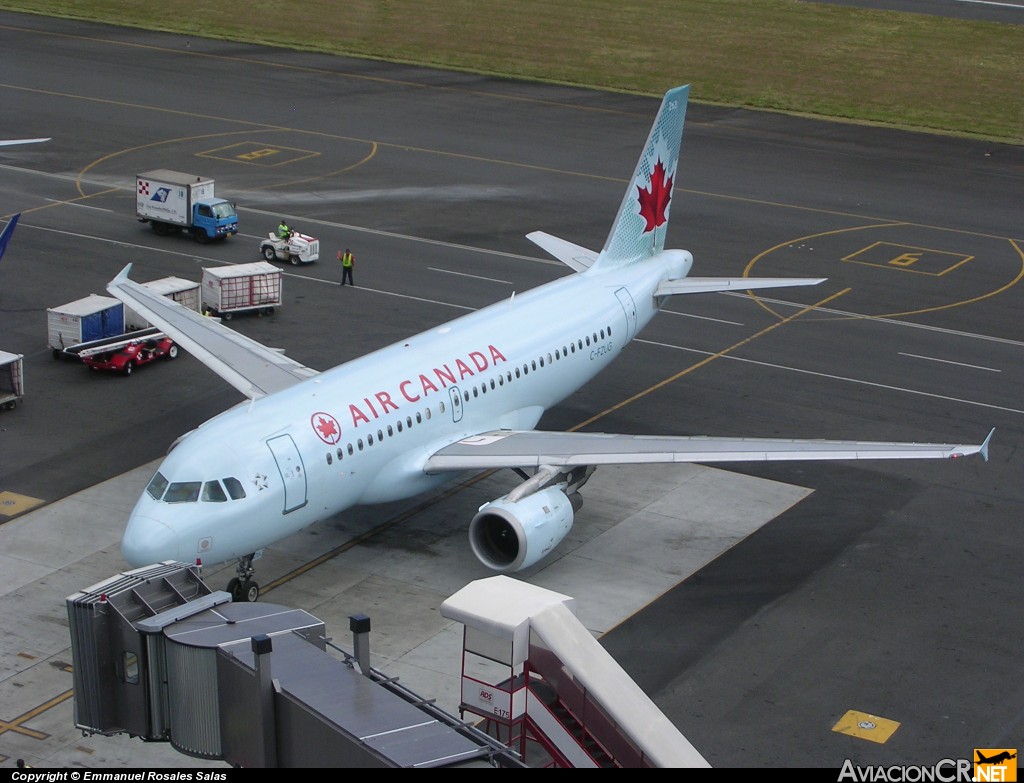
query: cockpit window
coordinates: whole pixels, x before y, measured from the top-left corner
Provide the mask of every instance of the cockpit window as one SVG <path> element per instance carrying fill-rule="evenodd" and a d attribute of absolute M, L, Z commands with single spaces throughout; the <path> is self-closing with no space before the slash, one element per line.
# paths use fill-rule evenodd
<path fill-rule="evenodd" d="M 163 477 L 161 473 L 157 472 L 147 487 L 147 491 L 155 500 L 160 500 L 164 492 L 168 485 L 168 481 Z"/>
<path fill-rule="evenodd" d="M 232 499 L 241 499 L 246 497 L 246 494 L 240 481 L 232 476 L 227 478 L 223 478 L 222 481 L 228 493 Z"/>
<path fill-rule="evenodd" d="M 201 500 L 205 502 L 226 502 L 227 497 L 220 483 L 216 480 L 204 482 L 202 493 Z"/>
<path fill-rule="evenodd" d="M 164 501 L 169 503 L 190 502 L 194 502 L 198 501 L 202 482 L 196 481 L 192 482 L 178 482 L 170 484 L 164 497 Z"/>

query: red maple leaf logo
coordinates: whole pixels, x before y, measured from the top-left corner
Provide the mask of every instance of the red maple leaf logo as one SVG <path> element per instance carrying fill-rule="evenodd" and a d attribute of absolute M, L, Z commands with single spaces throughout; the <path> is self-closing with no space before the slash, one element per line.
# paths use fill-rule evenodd
<path fill-rule="evenodd" d="M 640 206 L 640 213 L 646 222 L 644 232 L 650 232 L 665 222 L 673 182 L 671 177 L 666 178 L 665 169 L 659 157 L 659 159 L 651 175 L 650 190 L 638 187 Z"/>
<path fill-rule="evenodd" d="M 335 444 L 340 438 L 341 432 L 336 420 L 328 414 L 319 413 L 313 415 L 313 427 L 320 439 L 329 444 Z"/>

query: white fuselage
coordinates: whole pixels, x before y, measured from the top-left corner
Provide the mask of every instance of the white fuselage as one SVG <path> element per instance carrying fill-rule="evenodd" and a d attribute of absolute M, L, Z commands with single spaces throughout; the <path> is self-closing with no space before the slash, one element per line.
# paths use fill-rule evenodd
<path fill-rule="evenodd" d="M 571 275 L 465 316 L 339 366 L 270 396 L 241 404 L 213 418 L 180 440 L 160 465 L 158 476 L 133 509 L 122 543 L 123 556 L 135 566 L 167 560 L 218 563 L 246 556 L 353 505 L 389 502 L 422 493 L 451 478 L 451 474 L 427 474 L 424 462 L 440 448 L 473 434 L 499 429 L 533 429 L 544 412 L 602 371 L 658 310 L 653 292 L 663 279 L 685 277 L 693 260 L 687 251 L 668 251 L 641 263 Z"/>

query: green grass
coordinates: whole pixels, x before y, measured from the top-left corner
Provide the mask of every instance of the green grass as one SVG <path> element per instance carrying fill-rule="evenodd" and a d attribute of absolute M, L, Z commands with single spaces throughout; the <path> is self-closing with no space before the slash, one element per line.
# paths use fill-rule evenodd
<path fill-rule="evenodd" d="M 789 0 L 315 0 L 296 3 L 277 0 L 23 0 L 0 0 L 0 8 L 222 39 L 438 67 L 657 96 L 673 85 L 690 82 L 694 101 L 813 115 L 1024 144 L 1024 25 L 971 22 L 922 15 L 857 9 Z"/>

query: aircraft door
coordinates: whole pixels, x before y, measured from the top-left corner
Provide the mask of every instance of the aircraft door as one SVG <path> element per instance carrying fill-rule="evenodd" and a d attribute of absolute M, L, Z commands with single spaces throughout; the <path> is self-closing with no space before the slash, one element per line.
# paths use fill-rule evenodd
<path fill-rule="evenodd" d="M 459 422 L 463 415 L 463 402 L 459 388 L 457 386 L 449 387 L 450 400 L 452 408 L 453 422 Z"/>
<path fill-rule="evenodd" d="M 307 485 L 303 463 L 295 442 L 289 435 L 282 435 L 268 440 L 267 444 L 273 455 L 282 479 L 285 490 L 285 495 L 283 513 L 288 513 L 304 506 L 307 502 Z"/>
<path fill-rule="evenodd" d="M 637 323 L 637 312 L 635 303 L 626 287 L 615 290 L 615 294 L 619 301 L 623 309 L 626 320 L 626 334 L 624 342 L 629 342 L 635 334 Z"/>

